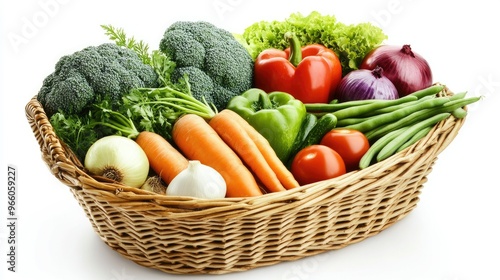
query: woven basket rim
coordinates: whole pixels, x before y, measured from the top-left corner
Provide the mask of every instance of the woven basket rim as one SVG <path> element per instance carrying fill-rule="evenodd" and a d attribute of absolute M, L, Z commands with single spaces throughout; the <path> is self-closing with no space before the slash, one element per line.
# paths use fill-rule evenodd
<path fill-rule="evenodd" d="M 42 106 L 35 95 L 26 105 L 26 117 L 36 126 L 36 130 L 41 131 L 43 135 L 36 135 L 41 149 L 47 163 L 63 169 L 67 173 L 60 173 L 52 169 L 53 174 L 67 186 L 77 189 L 93 189 L 106 192 L 110 195 L 129 201 L 145 202 L 156 206 L 165 208 L 166 214 L 186 216 L 195 212 L 201 216 L 216 212 L 234 211 L 236 216 L 245 216 L 244 212 L 263 205 L 300 201 L 305 196 L 310 195 L 327 186 L 331 188 L 338 188 L 339 198 L 356 191 L 356 187 L 349 187 L 351 182 L 358 178 L 370 178 L 379 179 L 384 170 L 386 165 L 392 165 L 417 159 L 426 150 L 422 149 L 431 142 L 438 141 L 439 135 L 435 133 L 441 128 L 453 126 L 452 131 L 453 137 L 448 137 L 448 140 L 443 142 L 436 154 L 440 153 L 453 139 L 461 127 L 466 118 L 458 119 L 451 116 L 437 124 L 425 137 L 413 145 L 383 161 L 374 164 L 362 170 L 356 170 L 335 178 L 306 185 L 282 192 L 270 193 L 254 197 L 211 199 L 203 199 L 188 197 L 169 196 L 127 186 L 101 177 L 89 175 L 81 163 L 71 150 L 58 138 L 53 129 Z M 454 94 L 445 86 L 445 90 L 449 95 Z M 52 154 L 46 155 L 50 151 L 43 146 L 50 146 Z M 250 211 L 249 214 L 253 215 L 258 214 Z M 172 212 L 173 206 L 176 211 Z"/>

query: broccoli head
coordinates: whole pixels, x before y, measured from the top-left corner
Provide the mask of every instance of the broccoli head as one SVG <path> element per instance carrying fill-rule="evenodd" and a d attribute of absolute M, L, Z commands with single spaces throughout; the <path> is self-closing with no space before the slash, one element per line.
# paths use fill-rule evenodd
<path fill-rule="evenodd" d="M 192 95 L 198 100 L 202 101 L 203 96 L 208 103 L 216 104 L 215 103 L 212 95 L 207 95 L 206 93 L 214 92 L 214 84 L 212 79 L 204 72 L 200 68 L 189 66 L 184 67 L 176 67 L 171 76 L 172 80 L 178 81 L 187 75 Z"/>
<path fill-rule="evenodd" d="M 86 106 L 98 100 L 107 98 L 112 101 L 120 101 L 122 96 L 134 88 L 157 86 L 158 76 L 151 66 L 144 64 L 134 51 L 111 43 L 107 43 L 96 46 L 90 46 L 72 54 L 61 57 L 55 66 L 55 71 L 45 78 L 37 96 L 38 100 L 41 104 L 49 117 L 58 111 L 66 114 L 78 114 L 84 110 Z"/>
<path fill-rule="evenodd" d="M 160 43 L 160 50 L 176 63 L 176 68 L 171 78 L 174 83 L 183 75 L 187 74 L 193 95 L 196 99 L 204 96 L 207 101 L 213 103 L 218 110 L 223 109 L 231 98 L 247 90 L 252 86 L 253 76 L 253 60 L 248 52 L 229 31 L 219 28 L 212 24 L 204 21 L 177 21 L 168 27 Z"/>

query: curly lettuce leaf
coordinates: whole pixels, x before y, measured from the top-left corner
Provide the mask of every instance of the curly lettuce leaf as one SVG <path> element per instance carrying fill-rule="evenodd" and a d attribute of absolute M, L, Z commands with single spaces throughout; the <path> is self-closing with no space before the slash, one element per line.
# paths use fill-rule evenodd
<path fill-rule="evenodd" d="M 309 15 L 305 16 L 300 13 L 293 13 L 286 19 L 282 21 L 263 21 L 257 22 L 247 27 L 239 38 L 254 59 L 264 50 L 269 48 L 284 49 L 288 47 L 288 43 L 284 36 L 286 32 L 291 31 L 295 33 L 300 40 L 302 45 L 306 45 L 316 43 L 321 44 L 333 50 L 338 56 L 341 62 L 344 75 L 353 70 L 358 69 L 364 57 L 369 51 L 378 46 L 387 39 L 387 35 L 379 28 L 369 23 L 364 23 L 347 25 L 338 21 L 334 15 L 323 15 L 316 11 L 312 11 Z"/>

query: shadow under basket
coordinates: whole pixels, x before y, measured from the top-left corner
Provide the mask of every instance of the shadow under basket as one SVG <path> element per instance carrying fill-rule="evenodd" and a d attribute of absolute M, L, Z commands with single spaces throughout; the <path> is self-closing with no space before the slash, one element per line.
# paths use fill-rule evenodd
<path fill-rule="evenodd" d="M 380 232 L 405 217 L 417 204 L 421 190 L 438 156 L 456 136 L 465 119 L 457 119 L 451 116 L 437 124 L 428 135 L 413 145 L 385 160 L 362 170 L 354 171 L 337 178 L 311 184 L 287 191 L 249 198 L 227 198 L 215 200 L 170 197 L 91 177 L 70 149 L 62 143 L 56 135 L 42 107 L 34 96 L 26 106 L 26 116 L 41 150 L 42 157 L 52 174 L 68 187 L 83 209 L 95 231 L 107 245 L 125 257 L 140 265 L 175 274 L 221 274 L 272 265 L 281 262 L 295 260 L 344 247 L 363 240 Z"/>

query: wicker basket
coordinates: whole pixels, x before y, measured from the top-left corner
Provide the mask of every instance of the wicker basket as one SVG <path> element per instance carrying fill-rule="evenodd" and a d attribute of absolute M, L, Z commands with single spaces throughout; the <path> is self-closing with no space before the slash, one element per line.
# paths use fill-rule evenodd
<path fill-rule="evenodd" d="M 338 249 L 363 240 L 380 232 L 406 216 L 416 206 L 421 189 L 438 155 L 456 136 L 464 121 L 450 117 L 436 125 L 428 135 L 412 146 L 384 161 L 363 170 L 351 172 L 340 177 L 312 184 L 284 192 L 268 194 L 252 198 L 205 200 L 186 198 L 182 200 L 129 187 L 89 176 L 75 156 L 56 136 L 41 106 L 34 97 L 26 106 L 26 116 L 41 149 L 42 157 L 54 175 L 71 190 L 88 217 L 94 229 L 105 243 L 125 257 L 143 266 L 175 274 L 221 274 L 255 268 L 298 259 L 331 250 Z"/>

